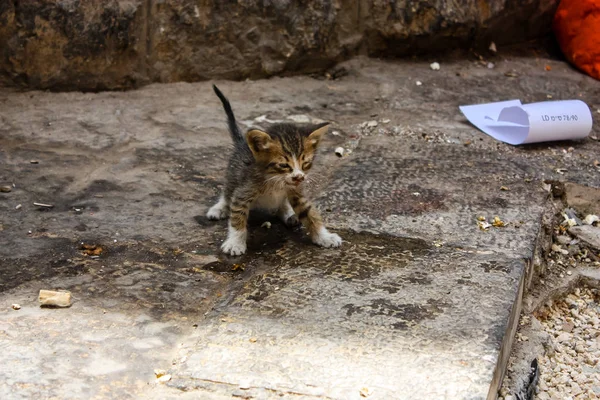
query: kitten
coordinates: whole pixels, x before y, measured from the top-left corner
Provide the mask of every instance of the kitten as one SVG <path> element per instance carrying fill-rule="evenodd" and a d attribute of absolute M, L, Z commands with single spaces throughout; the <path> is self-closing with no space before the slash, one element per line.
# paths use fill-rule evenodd
<path fill-rule="evenodd" d="M 207 218 L 215 220 L 229 217 L 228 235 L 221 248 L 224 253 L 236 256 L 246 253 L 247 222 L 250 209 L 259 208 L 274 210 L 287 226 L 293 226 L 302 221 L 314 243 L 324 247 L 339 247 L 343 241 L 337 234 L 329 232 L 325 227 L 317 210 L 303 195 L 303 182 L 314 161 L 318 144 L 328 128 L 328 123 L 309 126 L 298 126 L 290 124 L 280 124 L 272 126 L 267 132 L 255 129 L 249 130 L 244 137 L 237 125 L 230 103 L 217 87 L 213 85 L 213 89 L 221 101 L 227 117 L 229 129 L 233 142 L 233 152 L 227 168 L 225 188 L 218 202 L 207 211 Z"/>

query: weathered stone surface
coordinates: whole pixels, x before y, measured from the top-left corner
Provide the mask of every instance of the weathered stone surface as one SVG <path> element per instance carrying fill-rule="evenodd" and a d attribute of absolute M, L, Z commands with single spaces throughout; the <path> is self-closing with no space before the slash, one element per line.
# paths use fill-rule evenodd
<path fill-rule="evenodd" d="M 573 208 L 581 214 L 582 218 L 589 214 L 600 215 L 600 188 L 596 188 L 570 182 L 564 184 L 564 197 L 568 206 Z"/>
<path fill-rule="evenodd" d="M 0 4 L 0 75 L 5 83 L 37 88 L 97 90 L 135 87 L 148 82 L 193 81 L 220 78 L 234 79 L 257 78 L 283 74 L 323 71 L 340 61 L 357 54 L 380 56 L 399 56 L 418 53 L 433 53 L 461 46 L 488 44 L 491 39 L 499 44 L 519 42 L 548 33 L 552 14 L 559 0 L 528 0 L 523 2 L 508 0 L 480 1 L 473 0 L 399 1 L 365 0 L 273 1 L 171 0 L 167 1 L 117 0 L 75 1 L 67 0 L 20 1 L 6 0 Z"/>
<path fill-rule="evenodd" d="M 0 3 L 0 73 L 9 82 L 34 88 L 63 88 L 96 90 L 135 86 L 145 79 L 145 40 L 144 32 L 146 20 L 141 0 L 68 1 L 63 0 L 22 1 L 6 0 Z"/>
<path fill-rule="evenodd" d="M 600 250 L 600 227 L 588 225 L 582 226 L 575 226 L 569 229 L 569 233 L 570 233 L 578 238 L 588 245 L 597 250 Z"/>
<path fill-rule="evenodd" d="M 502 349 L 510 348 L 526 261 L 531 259 L 547 192 L 542 188 L 542 180 L 572 180 L 599 187 L 600 176 L 591 162 L 600 151 L 600 143 L 591 139 L 516 147 L 497 142 L 468 124 L 457 105 L 519 97 L 525 102 L 578 97 L 597 109 L 597 84 L 560 61 L 509 56 L 492 69 L 467 61 L 440 60 L 443 69 L 432 72 L 428 62 L 384 62 L 361 58 L 343 64 L 350 74 L 333 82 L 301 77 L 242 82 L 219 82 L 243 127 L 273 120 L 317 118 L 333 122 L 312 172 L 321 176 L 323 194 L 315 199 L 327 225 L 347 240 L 339 249 L 315 248 L 301 231 L 290 231 L 273 218 L 271 229 L 260 228 L 265 216 L 255 216 L 249 231 L 249 254 L 236 260 L 216 253 L 226 234 L 227 221 L 212 222 L 203 217 L 222 187 L 230 141 L 220 104 L 207 83 L 158 84 L 127 92 L 63 93 L 0 91 L 0 185 L 15 185 L 10 193 L 0 193 L 0 349 L 7 349 L 0 372 L 0 398 L 77 398 L 220 399 L 234 396 L 262 398 L 320 398 L 359 399 L 362 387 L 374 391 L 370 399 L 397 398 L 389 393 L 399 389 L 419 399 L 493 398 L 505 364 Z M 35 296 L 42 287 L 69 290 L 76 301 L 70 309 L 40 310 Z M 500 216 L 509 226 L 482 231 L 476 226 L 479 215 Z M 81 242 L 105 248 L 98 259 L 82 254 Z M 173 379 L 156 387 L 155 369 L 164 369 Z M 353 150 L 340 159 L 333 152 L 338 146 Z M 33 202 L 53 203 L 53 209 L 39 210 Z M 516 79 L 503 74 L 512 69 L 520 72 Z M 548 77 L 555 79 L 549 94 Z"/>

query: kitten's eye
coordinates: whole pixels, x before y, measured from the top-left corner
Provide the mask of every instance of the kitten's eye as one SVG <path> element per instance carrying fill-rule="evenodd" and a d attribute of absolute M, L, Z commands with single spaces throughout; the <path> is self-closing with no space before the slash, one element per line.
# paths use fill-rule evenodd
<path fill-rule="evenodd" d="M 292 169 L 290 165 L 286 163 L 281 163 L 277 165 L 279 169 L 284 170 L 292 171 Z"/>
<path fill-rule="evenodd" d="M 302 165 L 302 169 L 305 170 L 307 170 L 311 168 L 312 164 L 312 162 L 304 162 Z"/>

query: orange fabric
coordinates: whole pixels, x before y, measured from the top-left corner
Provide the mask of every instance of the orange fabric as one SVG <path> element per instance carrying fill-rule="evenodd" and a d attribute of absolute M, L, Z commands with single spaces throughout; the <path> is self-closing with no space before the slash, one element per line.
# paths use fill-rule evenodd
<path fill-rule="evenodd" d="M 554 18 L 553 28 L 559 44 L 567 59 L 578 68 L 593 77 L 600 80 L 600 0 L 561 0 L 560 4 Z"/>

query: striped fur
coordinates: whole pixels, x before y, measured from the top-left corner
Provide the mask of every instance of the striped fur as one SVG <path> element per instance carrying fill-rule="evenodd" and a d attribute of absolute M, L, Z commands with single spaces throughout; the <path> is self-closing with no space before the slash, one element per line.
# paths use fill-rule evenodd
<path fill-rule="evenodd" d="M 342 241 L 337 235 L 327 231 L 317 210 L 302 194 L 303 183 L 315 159 L 319 142 L 327 130 L 328 124 L 308 125 L 278 124 L 265 131 L 254 129 L 247 132 L 243 140 L 239 140 L 240 132 L 228 100 L 215 85 L 214 90 L 222 102 L 228 119 L 228 123 L 233 142 L 233 149 L 226 173 L 226 184 L 220 200 L 206 213 L 209 219 L 220 219 L 229 217 L 229 235 L 221 247 L 224 252 L 233 255 L 240 255 L 246 251 L 247 221 L 250 210 L 255 207 L 268 207 L 276 211 L 286 224 L 292 225 L 300 221 L 306 228 L 314 243 L 327 247 L 338 247 Z"/>

